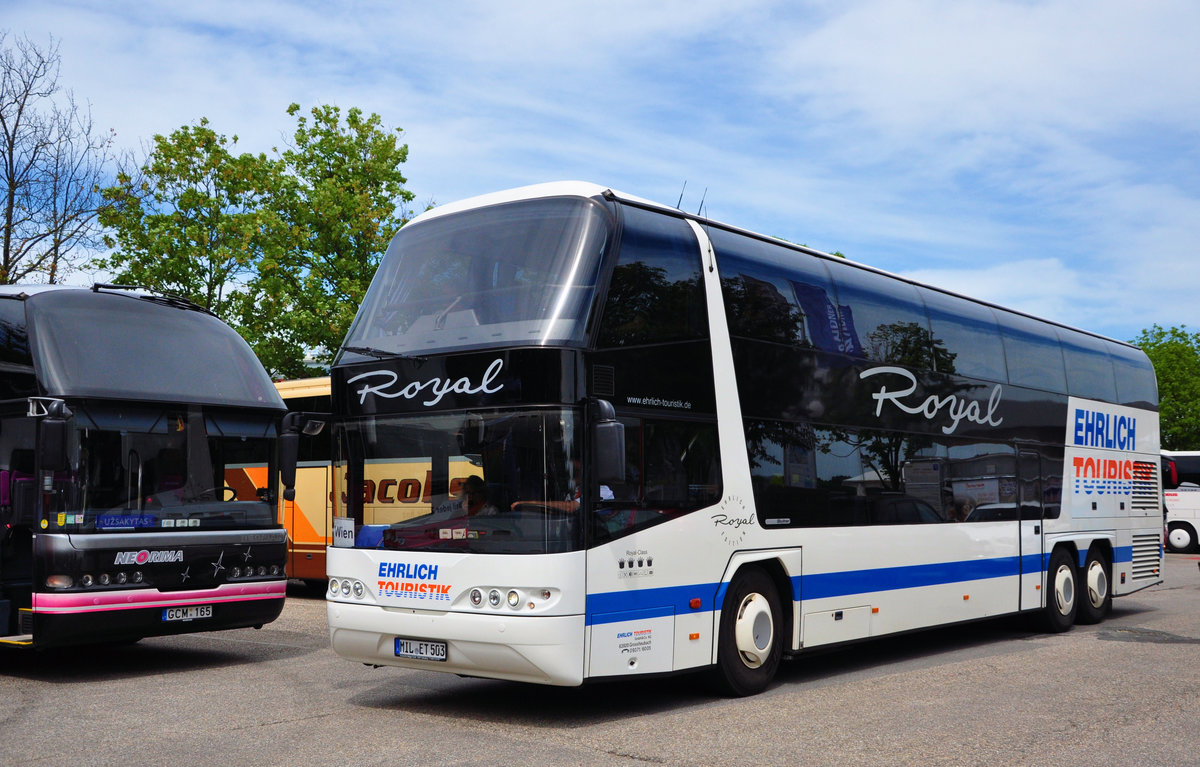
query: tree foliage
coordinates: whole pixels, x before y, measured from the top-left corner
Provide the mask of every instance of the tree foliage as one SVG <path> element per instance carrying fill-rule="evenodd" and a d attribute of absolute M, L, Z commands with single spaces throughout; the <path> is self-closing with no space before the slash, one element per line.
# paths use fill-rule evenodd
<path fill-rule="evenodd" d="M 271 373 L 284 378 L 322 373 L 346 333 L 391 237 L 404 222 L 404 205 L 414 199 L 400 170 L 409 150 L 400 141 L 401 131 L 383 129 L 381 117 L 351 108 L 344 117 L 337 106 L 317 106 L 305 117 L 295 103 L 286 111 L 298 120 L 293 144 L 271 155 L 234 154 L 236 142 L 216 133 L 206 120 L 154 139 L 152 151 L 137 173 L 121 173 L 117 184 L 103 191 L 112 208 L 103 218 L 111 253 L 92 265 L 113 273 L 116 279 L 183 295 L 205 306 L 239 330 Z"/>
<path fill-rule="evenodd" d="M 1159 388 L 1161 441 L 1163 448 L 1174 450 L 1200 450 L 1200 333 L 1187 331 L 1186 326 L 1163 328 L 1156 324 L 1142 331 L 1132 342 L 1145 352 L 1154 366 Z"/>
<path fill-rule="evenodd" d="M 198 126 L 184 127 L 167 136 L 155 136 L 149 158 L 137 174 L 118 173 L 117 184 L 102 191 L 108 206 L 101 212 L 101 221 L 108 230 L 104 243 L 113 250 L 109 256 L 93 260 L 93 267 L 113 273 L 119 282 L 146 286 L 180 295 L 200 304 L 230 324 L 238 324 L 247 299 L 247 285 L 256 278 L 259 266 L 266 259 L 278 257 L 285 248 L 287 229 L 279 214 L 266 203 L 282 181 L 282 164 L 263 155 L 235 154 L 231 151 L 237 140 L 218 135 L 203 118 Z"/>
<path fill-rule="evenodd" d="M 0 253 L 0 285 L 32 280 L 60 281 L 74 266 L 76 248 L 96 244 L 97 214 L 102 202 L 97 190 L 112 159 L 113 133 L 95 130 L 89 111 L 79 108 L 70 92 L 62 93 L 59 84 L 59 52 L 53 40 L 43 49 L 27 38 L 14 39 L 9 46 L 6 33 L 0 32 L 0 229 L 2 233 Z"/>

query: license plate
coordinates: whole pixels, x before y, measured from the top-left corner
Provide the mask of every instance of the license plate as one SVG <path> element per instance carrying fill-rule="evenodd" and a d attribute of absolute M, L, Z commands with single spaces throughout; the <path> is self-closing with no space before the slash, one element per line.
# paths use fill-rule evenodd
<path fill-rule="evenodd" d="M 447 658 L 447 644 L 443 642 L 400 638 L 396 638 L 394 642 L 394 652 L 396 657 L 444 662 Z"/>
<path fill-rule="evenodd" d="M 162 622 L 183 621 L 190 621 L 196 619 L 200 619 L 211 618 L 213 614 L 213 605 L 201 605 L 199 606 L 164 608 L 162 612 Z"/>

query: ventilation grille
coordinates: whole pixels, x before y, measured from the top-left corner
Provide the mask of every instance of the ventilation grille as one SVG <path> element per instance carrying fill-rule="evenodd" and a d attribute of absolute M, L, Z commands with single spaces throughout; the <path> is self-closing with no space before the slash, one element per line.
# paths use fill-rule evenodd
<path fill-rule="evenodd" d="M 593 395 L 600 397 L 610 397 L 615 395 L 615 371 L 614 367 L 606 365 L 594 365 L 592 372 L 592 379 Z"/>
<path fill-rule="evenodd" d="M 1159 577 L 1161 562 L 1161 549 L 1160 536 L 1156 534 L 1133 535 L 1132 558 L 1132 576 L 1133 580 L 1155 578 Z"/>
<path fill-rule="evenodd" d="M 1136 461 L 1133 464 L 1132 478 L 1131 505 L 1134 510 L 1153 511 L 1159 509 L 1158 473 L 1158 465 L 1152 462 Z"/>

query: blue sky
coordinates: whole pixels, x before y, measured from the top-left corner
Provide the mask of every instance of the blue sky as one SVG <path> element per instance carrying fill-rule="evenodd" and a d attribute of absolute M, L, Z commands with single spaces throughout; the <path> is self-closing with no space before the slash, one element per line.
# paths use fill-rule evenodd
<path fill-rule="evenodd" d="M 165 2 L 0 0 L 0 28 L 44 42 L 52 34 L 62 48 L 61 80 L 129 150 L 205 116 L 243 151 L 267 151 L 285 141 L 296 123 L 284 112 L 289 103 L 357 106 L 404 130 L 411 156 L 404 170 L 418 204 L 437 203 L 540 181 L 581 179 L 665 203 L 699 208 L 712 218 L 847 256 L 879 268 L 1124 340 L 1154 323 L 1200 328 L 1200 140 L 1200 2 L 899 0 L 554 2 Z"/>

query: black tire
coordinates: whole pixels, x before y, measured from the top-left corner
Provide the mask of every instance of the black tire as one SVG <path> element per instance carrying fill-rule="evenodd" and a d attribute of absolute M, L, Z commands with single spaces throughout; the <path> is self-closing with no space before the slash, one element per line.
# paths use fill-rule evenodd
<path fill-rule="evenodd" d="M 1078 591 L 1078 573 L 1070 555 L 1066 549 L 1058 548 L 1052 553 L 1046 579 L 1046 603 L 1043 609 L 1042 620 L 1043 629 L 1051 633 L 1060 633 L 1069 630 L 1075 622 L 1079 604 Z"/>
<path fill-rule="evenodd" d="M 1104 552 L 1093 549 L 1089 552 L 1079 579 L 1080 584 L 1076 622 L 1082 624 L 1092 624 L 1101 622 L 1110 612 L 1112 603 L 1111 580 L 1111 568 L 1108 558 Z"/>
<path fill-rule="evenodd" d="M 1169 551 L 1179 553 L 1188 553 L 1197 549 L 1197 538 L 1196 531 L 1189 524 L 1182 522 L 1172 522 L 1168 528 L 1166 546 Z"/>
<path fill-rule="evenodd" d="M 760 693 L 771 683 L 779 666 L 785 639 L 783 630 L 779 594 L 773 581 L 762 569 L 751 567 L 739 571 L 731 583 L 723 603 L 718 634 L 717 664 L 712 673 L 715 686 L 724 694 L 740 697 Z"/>

